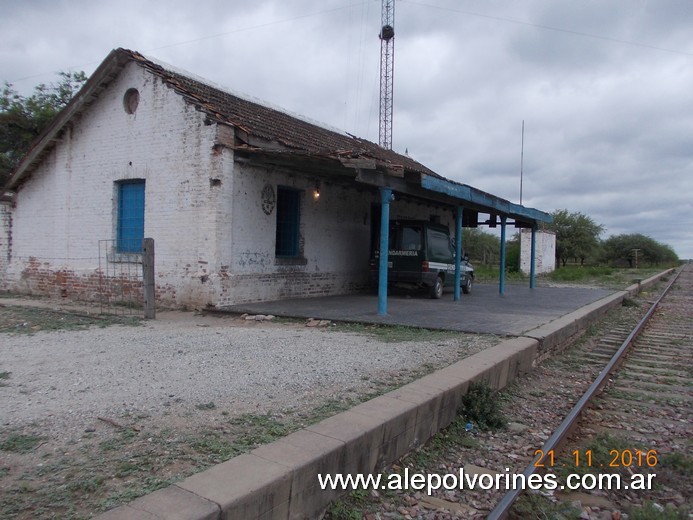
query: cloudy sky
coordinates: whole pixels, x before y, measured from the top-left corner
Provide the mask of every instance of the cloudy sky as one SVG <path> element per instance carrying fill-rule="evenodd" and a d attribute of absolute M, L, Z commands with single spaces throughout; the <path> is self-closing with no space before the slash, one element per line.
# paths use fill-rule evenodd
<path fill-rule="evenodd" d="M 395 76 L 393 149 L 409 154 L 438 173 L 519 203 L 522 125 L 524 120 L 523 204 L 546 211 L 561 209 L 585 213 L 606 230 L 603 236 L 638 232 L 672 246 L 682 259 L 693 256 L 693 0 L 523 0 L 395 0 Z M 378 138 L 380 0 L 168 0 L 164 1 L 0 0 L 0 78 L 27 95 L 37 83 L 56 81 L 56 71 L 83 70 L 89 75 L 114 47 L 129 48 L 315 120 L 376 142 Z"/>

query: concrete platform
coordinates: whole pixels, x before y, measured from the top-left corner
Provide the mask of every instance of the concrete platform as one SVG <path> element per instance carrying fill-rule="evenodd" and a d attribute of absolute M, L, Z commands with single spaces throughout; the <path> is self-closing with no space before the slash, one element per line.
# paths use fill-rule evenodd
<path fill-rule="evenodd" d="M 396 297 L 390 300 L 390 314 L 386 317 L 377 316 L 374 297 L 343 297 L 296 300 L 234 307 L 233 311 L 412 325 L 427 319 L 426 327 L 468 330 L 477 318 L 485 324 L 482 331 L 520 336 L 501 341 L 495 346 L 274 442 L 206 470 L 169 487 L 138 499 L 99 516 L 99 520 L 210 520 L 215 519 L 272 520 L 319 519 L 332 500 L 340 495 L 340 491 L 320 488 L 317 481 L 318 474 L 377 473 L 407 453 L 420 446 L 454 419 L 461 399 L 472 381 L 483 381 L 500 390 L 523 373 L 530 371 L 542 357 L 566 345 L 566 340 L 578 334 L 626 298 L 653 284 L 673 270 L 669 270 L 619 292 L 583 289 L 528 289 L 510 286 L 505 297 L 499 297 L 496 286 L 478 286 L 473 294 L 457 302 Z"/>
<path fill-rule="evenodd" d="M 400 294 L 388 298 L 388 314 L 384 316 L 377 315 L 377 295 L 358 295 L 305 298 L 237 305 L 226 307 L 221 310 L 237 313 L 268 314 L 285 317 L 326 319 L 340 321 L 402 325 L 476 333 L 486 333 L 510 336 L 518 336 L 614 293 L 610 290 L 566 287 L 557 288 L 541 287 L 533 289 L 519 285 L 506 285 L 506 295 L 499 296 L 497 284 L 476 284 L 471 294 L 462 296 L 459 302 L 453 302 L 451 292 L 446 292 L 441 300 L 434 300 L 422 295 L 409 296 Z"/>

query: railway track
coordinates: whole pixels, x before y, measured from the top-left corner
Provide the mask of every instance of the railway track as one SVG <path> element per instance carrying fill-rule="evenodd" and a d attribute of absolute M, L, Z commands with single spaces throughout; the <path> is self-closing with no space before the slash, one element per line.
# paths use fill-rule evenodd
<path fill-rule="evenodd" d="M 426 447 L 405 457 L 387 471 L 428 474 L 489 474 L 554 474 L 559 484 L 556 489 L 514 493 L 497 488 L 438 489 L 431 493 L 411 490 L 384 493 L 360 493 L 340 505 L 327 519 L 345 518 L 427 520 L 510 518 L 617 520 L 628 514 L 631 519 L 689 518 L 693 484 L 692 408 L 693 404 L 693 265 L 684 266 L 655 310 L 649 308 L 660 298 L 664 285 L 624 302 L 622 307 L 609 313 L 574 345 L 538 366 L 532 373 L 524 375 L 502 393 L 503 408 L 509 428 L 502 430 L 465 432 L 464 422 L 439 434 Z M 572 490 L 560 489 L 570 474 L 585 475 L 587 479 L 618 473 L 628 483 L 635 473 L 651 479 L 652 489 Z M 580 413 L 572 410 L 593 385 L 597 397 L 584 399 L 588 404 Z M 609 363 L 617 370 L 605 377 L 603 383 L 592 383 Z M 622 347 L 627 352 L 620 365 L 611 359 Z M 574 420 L 560 432 L 563 419 L 572 414 Z M 632 332 L 635 326 L 640 326 L 640 334 Z M 650 319 L 640 323 L 647 313 Z"/>
<path fill-rule="evenodd" d="M 555 497 L 566 502 L 577 499 L 594 504 L 596 510 L 628 511 L 636 505 L 641 509 L 643 517 L 686 518 L 690 511 L 684 511 L 693 493 L 693 267 L 686 264 L 632 332 L 617 325 L 588 348 L 578 349 L 571 355 L 574 366 L 605 366 L 598 377 L 541 449 L 535 450 L 534 458 L 525 470 L 525 476 L 538 472 L 557 472 L 561 483 L 568 472 L 575 475 L 576 493 L 559 491 Z M 506 493 L 489 515 L 489 519 L 520 517 L 527 514 L 513 510 L 514 503 L 521 493 L 516 490 Z M 600 500 L 590 500 L 581 489 L 595 485 L 592 494 Z"/>

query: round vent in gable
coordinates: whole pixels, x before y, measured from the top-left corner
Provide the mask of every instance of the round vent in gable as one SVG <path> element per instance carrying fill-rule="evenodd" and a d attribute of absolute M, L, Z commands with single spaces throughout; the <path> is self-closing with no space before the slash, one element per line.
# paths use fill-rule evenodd
<path fill-rule="evenodd" d="M 126 113 L 130 114 L 134 114 L 137 109 L 139 102 L 139 91 L 134 88 L 129 88 L 125 93 L 123 99 L 123 105 Z"/>

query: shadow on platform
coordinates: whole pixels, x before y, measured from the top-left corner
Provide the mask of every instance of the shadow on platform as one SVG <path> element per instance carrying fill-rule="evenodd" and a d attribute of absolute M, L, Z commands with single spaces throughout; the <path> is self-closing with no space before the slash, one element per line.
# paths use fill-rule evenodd
<path fill-rule="evenodd" d="M 497 284 L 475 284 L 472 294 L 462 295 L 459 302 L 452 301 L 452 292 L 446 292 L 441 300 L 433 300 L 421 295 L 390 295 L 388 299 L 388 314 L 383 316 L 377 314 L 377 295 L 350 295 L 292 299 L 228 306 L 218 310 L 236 313 L 261 314 L 298 318 L 311 318 L 353 322 L 411 326 L 476 333 L 487 333 L 508 336 L 518 336 L 609 295 L 616 291 L 601 289 L 562 287 L 539 287 L 532 289 L 518 285 L 506 285 L 505 295 L 499 295 Z"/>

